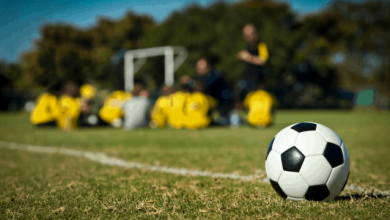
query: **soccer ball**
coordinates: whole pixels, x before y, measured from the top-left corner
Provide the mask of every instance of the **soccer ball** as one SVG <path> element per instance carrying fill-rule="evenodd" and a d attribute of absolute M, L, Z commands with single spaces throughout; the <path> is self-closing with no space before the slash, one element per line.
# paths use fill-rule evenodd
<path fill-rule="evenodd" d="M 291 125 L 280 131 L 271 142 L 268 149 L 266 157 L 266 172 L 272 186 L 277 193 L 286 200 L 303 200 L 326 201 L 336 197 L 344 188 L 348 179 L 350 167 L 350 160 L 348 152 L 345 145 L 339 136 L 331 129 L 321 124 L 310 122 L 304 122 Z"/>

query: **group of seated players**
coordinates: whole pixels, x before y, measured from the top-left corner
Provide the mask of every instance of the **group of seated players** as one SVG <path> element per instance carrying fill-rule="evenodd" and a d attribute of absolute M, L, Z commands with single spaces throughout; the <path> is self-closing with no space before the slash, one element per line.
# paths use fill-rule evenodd
<path fill-rule="evenodd" d="M 121 90 L 113 91 L 105 100 L 99 112 L 99 120 L 106 124 L 130 130 L 143 127 L 162 128 L 168 126 L 177 129 L 200 129 L 208 126 L 219 125 L 218 121 L 213 121 L 211 117 L 211 113 L 219 104 L 216 98 L 204 93 L 204 85 L 200 82 L 192 80 L 192 84 L 188 83 L 181 84 L 181 89 L 177 92 L 174 86 L 165 86 L 161 89 L 162 95 L 154 102 L 149 97 L 149 92 L 141 81 L 136 81 L 131 92 Z M 90 114 L 90 108 L 89 103 L 96 95 L 97 91 L 95 87 L 90 84 L 85 84 L 79 88 L 72 82 L 66 82 L 53 84 L 48 90 L 39 97 L 33 110 L 31 116 L 31 123 L 39 127 L 56 126 L 65 130 L 71 130 L 80 125 L 81 116 Z M 264 90 L 259 90 L 248 93 L 243 102 L 243 107 L 248 109 L 247 122 L 254 127 L 265 127 L 271 124 L 273 120 L 272 109 L 274 102 L 272 96 Z"/>
<path fill-rule="evenodd" d="M 55 82 L 38 98 L 32 111 L 30 118 L 31 123 L 39 127 L 44 127 L 57 126 L 62 129 L 67 130 L 72 130 L 78 126 L 81 114 L 88 115 L 91 110 L 89 104 L 90 100 L 94 98 L 97 92 L 95 87 L 89 84 L 85 84 L 79 88 L 74 82 L 68 81 L 70 82 Z"/>

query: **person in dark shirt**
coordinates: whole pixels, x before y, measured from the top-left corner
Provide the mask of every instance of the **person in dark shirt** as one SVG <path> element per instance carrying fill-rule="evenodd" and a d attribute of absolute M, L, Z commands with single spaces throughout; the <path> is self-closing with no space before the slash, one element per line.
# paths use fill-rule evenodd
<path fill-rule="evenodd" d="M 266 63 L 269 56 L 267 47 L 265 43 L 259 39 L 256 28 L 251 24 L 246 24 L 243 28 L 242 32 L 245 40 L 248 43 L 246 49 L 239 52 L 238 55 L 238 59 L 244 61 L 246 65 L 245 71 L 243 75 L 243 80 L 239 81 L 241 82 L 239 86 L 242 90 L 240 94 L 240 100 L 242 101 L 249 92 L 255 91 L 257 86 L 260 82 L 264 80 L 263 67 Z"/>
<path fill-rule="evenodd" d="M 227 84 L 223 78 L 220 72 L 219 72 L 211 66 L 209 60 L 202 58 L 197 61 L 196 66 L 196 70 L 198 74 L 200 82 L 204 85 L 205 89 L 205 94 L 209 95 L 215 98 L 218 102 L 217 109 L 221 116 L 219 123 L 222 124 L 228 124 L 228 117 L 231 107 L 232 95 L 230 90 Z"/>

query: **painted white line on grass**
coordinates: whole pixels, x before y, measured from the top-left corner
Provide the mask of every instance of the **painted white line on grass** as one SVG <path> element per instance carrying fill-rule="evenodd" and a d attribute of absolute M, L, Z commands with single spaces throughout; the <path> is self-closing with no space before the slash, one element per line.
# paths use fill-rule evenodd
<path fill-rule="evenodd" d="M 205 171 L 194 170 L 190 170 L 183 168 L 176 168 L 161 166 L 146 165 L 136 162 L 130 162 L 114 157 L 107 156 L 105 153 L 99 152 L 92 152 L 56 147 L 36 146 L 38 145 L 20 144 L 0 141 L 0 148 L 4 148 L 29 151 L 31 152 L 46 153 L 54 154 L 57 153 L 71 156 L 82 157 L 92 161 L 107 165 L 116 166 L 127 168 L 142 169 L 152 171 L 158 171 L 168 173 L 183 175 L 202 176 L 206 177 L 221 178 L 235 179 L 246 180 L 248 181 L 260 177 L 256 174 L 247 176 L 241 175 L 237 175 L 233 173 L 217 173 Z M 375 189 L 371 190 L 367 190 L 362 187 L 353 185 L 347 185 L 344 190 L 347 191 L 356 191 L 367 194 L 373 194 L 377 196 L 384 196 L 390 199 L 390 190 L 382 191 Z M 266 178 L 257 180 L 260 182 L 269 184 L 269 180 L 266 176 Z"/>

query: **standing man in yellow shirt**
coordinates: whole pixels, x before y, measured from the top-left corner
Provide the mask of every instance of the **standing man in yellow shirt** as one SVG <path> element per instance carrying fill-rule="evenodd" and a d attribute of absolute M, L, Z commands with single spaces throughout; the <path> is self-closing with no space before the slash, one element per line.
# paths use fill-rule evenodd
<path fill-rule="evenodd" d="M 246 65 L 245 71 L 243 75 L 243 79 L 239 81 L 238 86 L 240 89 L 239 95 L 235 97 L 240 101 L 236 101 L 235 105 L 235 109 L 232 113 L 231 118 L 238 118 L 239 120 L 238 110 L 241 110 L 243 106 L 243 101 L 248 94 L 255 91 L 258 85 L 261 83 L 263 84 L 265 79 L 263 66 L 267 63 L 269 56 L 267 46 L 258 36 L 257 30 L 253 24 L 247 24 L 243 27 L 242 32 L 244 39 L 247 43 L 246 49 L 239 52 L 237 56 L 239 60 L 244 61 Z M 239 126 L 239 124 L 231 122 L 236 125 L 234 126 Z"/>
<path fill-rule="evenodd" d="M 267 63 L 269 56 L 268 50 L 266 45 L 263 41 L 259 39 L 257 31 L 253 24 L 246 24 L 242 30 L 243 36 L 247 44 L 246 49 L 239 52 L 238 55 L 238 59 L 245 62 L 246 66 L 244 74 L 239 86 L 241 89 L 240 100 L 242 101 L 249 92 L 255 91 L 258 84 L 264 80 L 264 73 L 263 66 Z"/>

